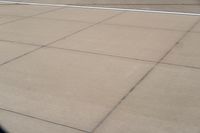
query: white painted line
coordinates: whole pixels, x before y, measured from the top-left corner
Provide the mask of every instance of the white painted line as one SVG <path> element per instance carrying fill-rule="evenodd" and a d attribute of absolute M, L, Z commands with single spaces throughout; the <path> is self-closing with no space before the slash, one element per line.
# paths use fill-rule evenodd
<path fill-rule="evenodd" d="M 69 5 L 61 4 L 50 4 L 36 3 L 26 2 L 22 2 L 6 1 L 2 1 L 0 0 L 0 3 L 9 4 L 19 4 L 30 5 L 45 6 L 61 7 L 79 8 L 92 9 L 108 10 L 121 11 L 139 12 L 152 13 L 168 14 L 181 15 L 196 16 L 200 16 L 200 14 L 196 13 L 192 13 L 176 12 L 165 11 L 153 10 L 148 10 L 144 9 L 146 10 L 138 9 L 131 9 L 115 8 L 100 7 L 84 6 Z"/>

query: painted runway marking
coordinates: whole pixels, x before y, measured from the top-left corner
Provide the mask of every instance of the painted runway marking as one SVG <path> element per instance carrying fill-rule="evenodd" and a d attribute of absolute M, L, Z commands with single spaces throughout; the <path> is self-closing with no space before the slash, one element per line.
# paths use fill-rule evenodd
<path fill-rule="evenodd" d="M 148 10 L 144 9 L 146 10 L 138 9 L 131 9 L 115 8 L 100 7 L 84 6 L 69 5 L 61 4 L 49 4 L 37 3 L 25 2 L 21 2 L 5 1 L 0 1 L 0 3 L 11 4 L 17 4 L 30 5 L 45 6 L 61 7 L 79 8 L 88 9 L 94 9 L 107 10 L 122 11 L 138 12 L 153 13 L 167 14 L 180 15 L 196 16 L 200 16 L 200 14 L 196 13 L 192 13 L 176 12 L 165 11 L 153 10 Z"/>

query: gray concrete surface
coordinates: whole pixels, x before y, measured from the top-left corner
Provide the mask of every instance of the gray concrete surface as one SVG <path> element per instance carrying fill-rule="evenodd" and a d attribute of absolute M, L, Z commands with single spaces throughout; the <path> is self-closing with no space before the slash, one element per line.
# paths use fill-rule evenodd
<path fill-rule="evenodd" d="M 200 133 L 200 81 L 200 56 L 199 51 L 200 47 L 199 43 L 200 39 L 200 16 L 155 13 L 135 12 L 78 8 L 61 7 L 28 5 L 12 5 L 0 5 L 0 123 L 4 127 L 11 133 Z"/>

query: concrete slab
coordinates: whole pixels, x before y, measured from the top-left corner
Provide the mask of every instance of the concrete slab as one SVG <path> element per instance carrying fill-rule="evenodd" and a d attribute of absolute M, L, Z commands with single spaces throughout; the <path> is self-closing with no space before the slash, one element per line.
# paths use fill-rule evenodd
<path fill-rule="evenodd" d="M 58 123 L 82 129 L 83 130 L 91 131 L 113 106 L 117 103 L 119 99 L 123 97 L 140 78 L 150 69 L 153 64 L 137 61 L 133 61 L 111 57 L 81 53 L 55 49 L 45 48 L 28 55 L 23 58 L 19 59 L 15 62 L 10 63 L 1 67 L 0 72 L 0 91 L 5 92 L 0 94 L 0 107 L 12 110 Z"/>
<path fill-rule="evenodd" d="M 200 112 L 200 107 L 199 98 L 200 92 L 199 88 L 200 84 L 199 80 L 200 76 L 200 70 L 190 69 L 191 68 L 178 67 L 165 65 L 161 65 L 155 69 L 128 97 L 98 129 L 95 133 L 123 133 L 121 132 L 131 133 L 135 132 L 140 133 L 194 133 L 199 133 L 200 129 L 200 118 L 199 120 Z"/>

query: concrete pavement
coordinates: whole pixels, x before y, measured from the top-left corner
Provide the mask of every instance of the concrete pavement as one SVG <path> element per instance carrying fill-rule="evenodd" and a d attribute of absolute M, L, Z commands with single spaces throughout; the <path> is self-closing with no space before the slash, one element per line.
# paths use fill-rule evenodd
<path fill-rule="evenodd" d="M 79 8 L 39 6 L 29 5 L 0 5 L 0 12 L 0 124 L 4 127 L 11 133 L 99 133 L 187 133 L 200 133 L 200 89 L 199 91 L 200 67 L 199 41 L 200 35 L 200 16 L 139 12 L 134 12 L 107 10 Z"/>

